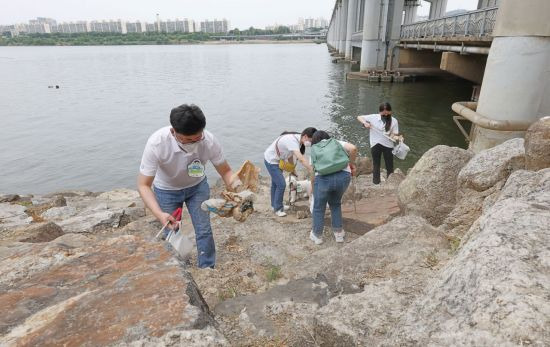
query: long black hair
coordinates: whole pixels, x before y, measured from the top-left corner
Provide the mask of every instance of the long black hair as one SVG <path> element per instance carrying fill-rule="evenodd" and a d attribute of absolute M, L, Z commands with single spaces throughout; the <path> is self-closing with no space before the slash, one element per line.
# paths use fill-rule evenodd
<path fill-rule="evenodd" d="M 387 132 L 390 130 L 392 121 L 392 117 L 391 116 L 387 117 L 388 116 L 382 116 L 382 120 L 384 121 L 385 125 L 385 131 Z M 388 111 L 392 111 L 392 107 L 391 106 L 388 102 L 385 102 L 379 105 L 379 112 Z"/>
<path fill-rule="evenodd" d="M 331 137 L 327 132 L 320 130 L 319 130 L 315 132 L 312 138 L 312 145 L 315 144 L 316 144 L 323 140 L 332 138 Z"/>
<path fill-rule="evenodd" d="M 309 127 L 305 129 L 301 133 L 289 131 L 285 131 L 280 134 L 280 136 L 291 134 L 299 134 L 301 137 L 304 136 L 304 135 L 310 137 L 311 139 L 316 131 L 317 131 L 316 128 L 310 127 Z M 300 147 L 300 153 L 303 154 L 305 153 L 305 149 L 306 149 L 304 144 L 301 144 Z"/>

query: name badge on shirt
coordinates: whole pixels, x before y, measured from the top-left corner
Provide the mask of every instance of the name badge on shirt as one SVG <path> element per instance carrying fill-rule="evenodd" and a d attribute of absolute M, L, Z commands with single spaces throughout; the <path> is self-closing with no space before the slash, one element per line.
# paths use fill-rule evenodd
<path fill-rule="evenodd" d="M 205 174 L 205 168 L 204 166 L 199 159 L 195 159 L 194 161 L 189 164 L 187 168 L 189 177 L 199 178 L 204 176 Z"/>

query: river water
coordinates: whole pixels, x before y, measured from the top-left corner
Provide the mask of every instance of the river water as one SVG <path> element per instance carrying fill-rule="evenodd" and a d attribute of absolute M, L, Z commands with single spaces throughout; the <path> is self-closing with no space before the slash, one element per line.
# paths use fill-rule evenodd
<path fill-rule="evenodd" d="M 331 131 L 342 139 L 357 144 L 363 154 L 369 153 L 367 132 L 354 119 L 359 114 L 376 113 L 379 102 L 390 101 L 411 151 L 406 161 L 395 160 L 396 166 L 406 170 L 431 146 L 442 144 L 465 147 L 464 140 L 452 122 L 451 103 L 470 98 L 471 86 L 463 81 L 429 81 L 400 84 L 373 84 L 361 81 L 345 81 L 346 65 L 332 63 L 325 45 L 307 44 L 276 44 L 270 45 L 122 46 L 76 47 L 0 47 L 0 193 L 45 193 L 68 189 L 102 191 L 120 187 L 134 187 L 142 151 L 149 135 L 162 126 L 169 125 L 169 113 L 172 107 L 184 103 L 194 103 L 201 106 L 207 118 L 207 128 L 218 137 L 232 166 L 237 168 L 246 158 L 263 167 L 263 150 L 284 130 L 300 131 L 308 125 Z M 52 85 L 60 85 L 59 89 L 47 87 Z"/>

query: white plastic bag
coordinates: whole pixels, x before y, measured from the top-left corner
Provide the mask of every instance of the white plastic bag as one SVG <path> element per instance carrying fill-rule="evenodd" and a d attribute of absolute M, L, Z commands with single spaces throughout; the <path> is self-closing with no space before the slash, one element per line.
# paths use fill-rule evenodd
<path fill-rule="evenodd" d="M 169 242 L 182 258 L 186 259 L 190 256 L 193 246 L 193 245 L 189 237 L 179 230 L 175 232 L 171 230 L 166 240 Z"/>
<path fill-rule="evenodd" d="M 407 146 L 404 142 L 400 141 L 399 141 L 397 145 L 393 148 L 392 153 L 398 158 L 402 160 L 404 160 L 410 150 L 409 146 Z"/>

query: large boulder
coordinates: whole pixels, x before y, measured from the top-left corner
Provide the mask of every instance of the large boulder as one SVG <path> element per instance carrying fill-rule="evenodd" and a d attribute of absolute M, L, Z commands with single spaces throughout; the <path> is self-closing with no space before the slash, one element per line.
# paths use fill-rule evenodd
<path fill-rule="evenodd" d="M 550 167 L 550 117 L 544 117 L 530 126 L 525 136 L 526 167 L 526 169 L 534 171 Z"/>
<path fill-rule="evenodd" d="M 356 168 L 356 176 L 372 174 L 373 170 L 373 165 L 372 160 L 368 157 L 357 157 L 355 162 Z"/>
<path fill-rule="evenodd" d="M 445 259 L 449 248 L 449 243 L 446 236 L 428 223 L 425 219 L 417 216 L 406 216 L 395 218 L 389 222 L 374 229 L 340 248 L 317 252 L 308 257 L 300 268 L 294 269 L 293 278 L 299 278 L 313 276 L 320 273 L 330 278 L 341 279 L 358 285 L 366 283 L 368 279 L 373 277 L 378 279 L 389 278 L 405 269 L 411 271 L 419 264 L 423 264 L 428 257 L 432 256 L 440 260 Z"/>
<path fill-rule="evenodd" d="M 41 214 L 41 216 L 44 220 L 51 221 L 58 221 L 62 220 L 67 219 L 74 216 L 78 213 L 75 207 L 69 206 L 64 206 L 62 207 L 53 207 L 49 209 L 48 209 Z"/>
<path fill-rule="evenodd" d="M 396 321 L 416 297 L 421 294 L 427 282 L 449 257 L 449 243 L 446 237 L 421 217 L 407 216 L 395 219 L 347 245 L 332 256 L 321 261 L 323 266 L 319 269 L 329 278 L 335 276 L 339 279 L 346 279 L 361 286 L 364 290 L 358 294 L 340 295 L 333 298 L 315 313 L 315 340 L 322 346 L 352 346 L 375 345 L 383 339 Z"/>
<path fill-rule="evenodd" d="M 23 242 L 38 243 L 51 241 L 63 235 L 64 233 L 61 227 L 52 222 L 48 222 L 44 223 L 40 223 L 32 224 L 5 231 L 2 236 L 2 243 L 13 242 Z"/>
<path fill-rule="evenodd" d="M 120 201 L 120 200 L 127 201 L 133 201 L 141 199 L 138 192 L 134 190 L 127 189 L 121 188 L 123 189 L 117 189 L 97 195 L 97 199 L 111 200 Z"/>
<path fill-rule="evenodd" d="M 277 285 L 262 293 L 228 299 L 218 304 L 214 310 L 220 320 L 233 324 L 238 324 L 240 329 L 245 332 L 244 336 L 266 336 L 270 337 L 288 335 L 289 329 L 293 330 L 291 335 L 296 336 L 306 332 L 312 325 L 313 314 L 318 307 L 326 304 L 330 298 L 338 293 L 322 275 L 315 278 L 306 278 L 290 281 L 283 285 Z M 238 345 L 255 345 L 250 341 L 240 340 Z"/>
<path fill-rule="evenodd" d="M 7 230 L 7 229 L 26 225 L 30 224 L 34 220 L 26 213 L 27 207 L 22 205 L 17 204 L 5 203 L 0 203 L 0 232 Z"/>
<path fill-rule="evenodd" d="M 16 194 L 0 194 L 0 203 L 9 202 L 15 202 L 15 201 L 19 200 L 20 196 Z"/>
<path fill-rule="evenodd" d="M 426 152 L 409 172 L 407 176 L 400 184 L 398 190 L 398 194 L 401 207 L 406 213 L 416 214 L 425 218 L 431 223 L 436 226 L 441 224 L 446 215 L 452 210 L 456 202 L 456 180 L 459 172 L 473 156 L 471 152 L 455 147 L 450 147 L 441 145 L 433 148 Z"/>
<path fill-rule="evenodd" d="M 516 171 L 510 176 L 505 185 L 500 192 L 496 201 L 517 197 L 522 197 L 527 199 L 534 204 L 539 202 L 543 203 L 550 198 L 550 167 L 536 172 L 523 170 Z"/>
<path fill-rule="evenodd" d="M 122 236 L 117 238 L 92 242 L 85 247 L 75 248 L 62 243 L 25 244 L 0 258 L 0 301 L 2 305 L 2 314 L 0 318 L 0 345 L 125 345 L 136 341 L 146 345 L 171 345 L 175 341 L 190 341 L 191 336 L 203 336 L 204 341 L 212 341 L 207 345 L 224 345 L 227 341 L 213 329 L 215 323 L 192 278 L 165 243 L 149 241 L 133 236 Z"/>
<path fill-rule="evenodd" d="M 457 179 L 458 188 L 456 205 L 443 221 L 442 226 L 448 234 L 461 238 L 480 216 L 484 206 L 492 204 L 509 175 L 513 172 L 524 167 L 524 139 L 516 138 L 505 142 L 495 147 L 482 151 L 474 156 L 461 170 Z"/>
<path fill-rule="evenodd" d="M 61 197 L 61 194 L 69 194 L 64 198 L 67 206 L 57 207 L 53 207 L 41 212 L 40 217 L 48 221 L 53 221 L 60 225 L 66 233 L 87 233 L 113 229 L 122 227 L 145 216 L 145 211 L 144 206 L 136 191 L 127 189 L 118 189 L 112 191 L 99 194 L 74 192 L 66 193 L 57 193 L 56 197 Z"/>
<path fill-rule="evenodd" d="M 547 330 L 550 325 L 550 302 L 547 297 L 550 292 L 550 247 L 550 193 L 550 169 L 538 172 L 518 171 L 511 176 L 494 204 L 488 208 L 471 229 L 468 241 L 430 284 L 425 295 L 416 301 L 397 324 L 391 338 L 386 341 L 388 346 L 403 345 L 436 346 L 440 345 L 503 346 L 531 345 L 536 346 L 550 346 L 550 335 Z"/>
<path fill-rule="evenodd" d="M 525 168 L 525 155 L 524 140 L 521 138 L 516 138 L 507 141 L 497 146 L 480 152 L 473 157 L 462 169 L 458 175 L 459 197 L 468 194 L 470 190 L 481 192 L 486 190 L 492 187 L 499 182 L 504 182 L 513 171 Z"/>
<path fill-rule="evenodd" d="M 62 227 L 65 232 L 70 233 L 87 233 L 100 231 L 108 229 L 117 228 L 121 225 L 121 221 L 123 214 L 123 210 L 114 210 L 104 209 L 106 210 L 88 211 L 64 220 L 59 221 L 58 225 Z"/>

